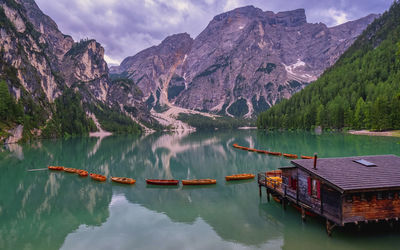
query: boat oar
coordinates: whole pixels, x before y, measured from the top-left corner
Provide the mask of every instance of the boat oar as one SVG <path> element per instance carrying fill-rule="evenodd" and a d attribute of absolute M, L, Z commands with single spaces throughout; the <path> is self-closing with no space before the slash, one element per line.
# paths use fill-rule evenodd
<path fill-rule="evenodd" d="M 42 168 L 38 169 L 28 169 L 27 171 L 31 172 L 32 171 L 37 171 L 48 170 L 48 168 Z"/>

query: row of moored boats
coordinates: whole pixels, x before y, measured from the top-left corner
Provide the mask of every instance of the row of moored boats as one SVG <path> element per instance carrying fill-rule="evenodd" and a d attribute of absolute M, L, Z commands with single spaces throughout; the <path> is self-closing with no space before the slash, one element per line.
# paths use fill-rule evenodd
<path fill-rule="evenodd" d="M 276 156 L 283 156 L 289 158 L 297 159 L 299 155 L 295 154 L 290 154 L 278 152 L 274 152 L 265 150 L 262 150 L 251 148 L 240 146 L 237 144 L 233 144 L 233 147 L 239 149 L 262 154 L 266 154 Z M 307 156 L 301 155 L 300 157 L 303 159 L 312 159 L 315 157 L 311 156 Z"/>
<path fill-rule="evenodd" d="M 92 173 L 89 174 L 86 170 L 77 169 L 73 168 L 68 168 L 61 166 L 48 166 L 48 170 L 60 171 L 64 171 L 70 173 L 75 173 L 82 177 L 90 176 L 94 180 L 102 182 L 106 181 L 107 177 L 103 175 Z M 216 184 L 216 179 L 192 179 L 190 180 L 183 180 L 181 181 L 183 185 L 209 185 Z M 146 179 L 146 184 L 157 185 L 178 185 L 180 180 L 171 179 Z M 238 174 L 225 177 L 226 181 L 245 180 L 252 179 L 256 178 L 254 174 Z M 135 184 L 136 180 L 131 178 L 123 177 L 111 177 L 111 181 L 124 184 Z"/>

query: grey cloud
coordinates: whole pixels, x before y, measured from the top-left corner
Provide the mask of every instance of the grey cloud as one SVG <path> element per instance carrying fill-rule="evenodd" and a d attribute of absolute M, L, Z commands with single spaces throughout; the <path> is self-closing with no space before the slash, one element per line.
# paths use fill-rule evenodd
<path fill-rule="evenodd" d="M 205 28 L 210 20 L 216 15 L 233 8 L 248 5 L 252 5 L 259 8 L 276 12 L 301 8 L 305 8 L 308 22 L 322 22 L 332 26 L 345 19 L 353 20 L 367 15 L 371 13 L 381 13 L 390 7 L 392 0 L 376 0 L 372 1 L 358 0 L 300 0 L 296 1 L 286 0 L 198 0 L 185 1 L 179 0 L 108 0 L 59 0 L 55 1 L 41 0 L 36 0 L 40 8 L 56 22 L 63 33 L 71 35 L 76 40 L 84 38 L 93 38 L 100 42 L 105 48 L 107 56 L 115 61 L 119 62 L 128 56 L 134 55 L 141 50 L 160 43 L 166 36 L 177 33 L 186 32 L 195 37 Z M 335 13 L 343 18 L 335 18 L 331 13 Z"/>

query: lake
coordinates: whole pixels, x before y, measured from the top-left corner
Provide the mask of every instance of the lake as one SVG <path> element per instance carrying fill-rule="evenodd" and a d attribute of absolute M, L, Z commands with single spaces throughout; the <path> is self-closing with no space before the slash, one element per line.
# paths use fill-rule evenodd
<path fill-rule="evenodd" d="M 400 138 L 359 136 L 339 133 L 316 134 L 309 132 L 271 132 L 248 130 L 228 131 L 199 132 L 188 134 L 154 134 L 146 136 L 114 136 L 103 138 L 77 138 L 37 141 L 30 144 L 1 146 L 0 155 L 0 249 L 309 249 L 396 249 L 400 244 L 400 230 L 398 224 L 392 229 L 384 225 L 370 225 L 360 230 L 351 227 L 335 229 L 331 238 L 326 235 L 324 220 L 309 217 L 304 223 L 298 211 L 290 207 L 285 210 L 275 201 L 267 202 L 264 189 L 260 199 L 256 180 L 227 183 L 224 176 L 241 173 L 257 173 L 290 165 L 290 159 L 265 155 L 234 149 L 232 143 L 255 148 L 301 155 L 312 155 L 316 152 L 319 157 L 337 157 L 361 155 L 393 154 L 400 155 Z M 49 165 L 57 165 L 83 169 L 108 176 L 119 176 L 136 178 L 136 184 L 129 186 L 107 182 L 101 183 L 66 172 L 32 171 L 26 170 L 45 168 Z M 216 185 L 204 187 L 163 187 L 146 185 L 145 178 L 190 179 L 212 178 L 218 180 Z"/>

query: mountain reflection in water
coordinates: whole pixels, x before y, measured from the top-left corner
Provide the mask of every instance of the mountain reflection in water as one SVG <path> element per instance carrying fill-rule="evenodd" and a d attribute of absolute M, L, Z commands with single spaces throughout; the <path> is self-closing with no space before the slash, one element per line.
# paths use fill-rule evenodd
<path fill-rule="evenodd" d="M 287 249 L 321 249 L 317 245 L 331 250 L 338 246 L 348 249 L 357 248 L 369 249 L 389 247 L 400 243 L 397 231 L 393 230 L 384 234 L 366 233 L 352 237 L 355 233 L 338 230 L 332 238 L 326 237 L 323 223 L 317 219 L 311 219 L 303 224 L 297 211 L 289 207 L 285 212 L 278 203 L 266 201 L 265 196 L 260 200 L 256 181 L 226 183 L 224 176 L 239 173 L 256 173 L 291 164 L 288 159 L 243 151 L 232 148 L 233 143 L 263 149 L 287 153 L 311 155 L 316 151 L 320 157 L 329 157 L 376 154 L 400 154 L 400 146 L 394 138 L 369 137 L 330 133 L 316 134 L 305 132 L 268 133 L 253 131 L 214 131 L 188 134 L 155 134 L 142 137 L 130 136 L 114 136 L 102 138 L 78 138 L 40 141 L 31 144 L 3 147 L 0 152 L 0 249 L 98 249 L 127 248 L 148 249 L 160 248 L 197 249 L 211 248 L 226 249 L 238 248 Z M 30 172 L 26 170 L 45 168 L 49 165 L 60 165 L 83 169 L 108 176 L 122 176 L 136 178 L 136 185 L 128 186 L 107 182 L 101 183 L 69 173 L 44 171 Z M 154 179 L 160 178 L 189 179 L 212 178 L 218 180 L 216 185 L 205 187 L 182 187 L 168 188 L 157 186 L 148 186 L 144 181 L 149 178 Z"/>

